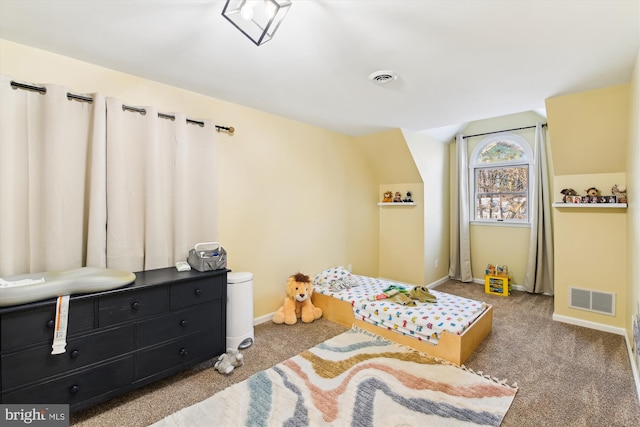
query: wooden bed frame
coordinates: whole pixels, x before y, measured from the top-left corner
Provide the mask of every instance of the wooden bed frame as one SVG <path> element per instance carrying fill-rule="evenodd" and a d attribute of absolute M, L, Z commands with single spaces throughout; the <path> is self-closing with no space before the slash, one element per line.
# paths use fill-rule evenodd
<path fill-rule="evenodd" d="M 355 318 L 352 307 L 350 302 L 337 299 L 327 295 L 316 293 L 312 293 L 312 300 L 315 306 L 320 307 L 323 311 L 323 318 L 349 327 L 353 325 L 396 342 L 410 347 L 434 357 L 441 358 L 458 366 L 462 365 L 484 339 L 492 331 L 492 321 L 493 307 L 487 304 L 487 309 L 460 335 L 447 332 L 442 333 L 436 345 L 394 332 L 389 330 Z"/>

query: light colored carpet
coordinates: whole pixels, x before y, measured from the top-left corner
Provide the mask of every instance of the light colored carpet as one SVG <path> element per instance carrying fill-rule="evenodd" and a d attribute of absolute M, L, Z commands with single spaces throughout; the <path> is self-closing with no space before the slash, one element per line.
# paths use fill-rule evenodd
<path fill-rule="evenodd" d="M 517 389 L 502 382 L 435 359 L 367 332 L 354 328 L 295 356 L 269 369 L 261 371 L 199 403 L 177 412 L 156 423 L 154 427 L 189 427 L 218 425 L 231 426 L 249 425 L 262 426 L 314 426 L 319 425 L 342 426 L 348 425 L 379 426 L 399 425 L 408 426 L 459 426 L 480 425 L 499 426 L 515 396 Z"/>

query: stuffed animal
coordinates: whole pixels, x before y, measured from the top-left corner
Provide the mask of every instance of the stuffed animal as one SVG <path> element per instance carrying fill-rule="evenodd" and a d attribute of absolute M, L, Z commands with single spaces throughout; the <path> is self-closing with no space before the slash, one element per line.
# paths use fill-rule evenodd
<path fill-rule="evenodd" d="M 613 186 L 611 191 L 614 196 L 616 196 L 618 202 L 621 203 L 626 203 L 626 199 L 627 195 L 626 190 L 626 186 L 620 185 L 620 186 L 616 184 L 616 185 Z"/>
<path fill-rule="evenodd" d="M 406 194 L 406 196 L 403 200 L 403 202 L 411 203 L 413 202 L 412 198 L 412 194 L 409 190 Z"/>
<path fill-rule="evenodd" d="M 240 351 L 236 349 L 230 348 L 228 348 L 226 353 L 229 357 L 230 362 L 233 367 L 235 368 L 239 367 L 243 365 L 243 359 L 244 357 Z"/>
<path fill-rule="evenodd" d="M 566 188 L 568 189 L 563 189 L 561 192 L 562 195 L 563 193 L 563 202 L 565 202 L 567 201 L 567 197 L 572 196 L 577 196 L 577 192 L 572 188 Z"/>
<path fill-rule="evenodd" d="M 395 195 L 393 201 L 395 203 L 402 202 L 402 197 L 400 192 L 395 192 Z"/>
<path fill-rule="evenodd" d="M 600 195 L 600 190 L 594 187 L 590 187 L 589 189 L 585 190 L 587 196 L 592 197 L 596 197 Z"/>
<path fill-rule="evenodd" d="M 217 361 L 215 363 L 213 367 L 221 373 L 227 375 L 231 373 L 234 369 L 231 358 L 227 353 L 223 353 L 225 354 L 220 355 Z"/>
<path fill-rule="evenodd" d="M 392 201 L 393 193 L 390 191 L 388 191 L 384 193 L 383 198 L 383 203 L 393 202 Z"/>
<path fill-rule="evenodd" d="M 313 290 L 313 286 L 309 277 L 301 273 L 290 276 L 287 282 L 287 292 L 283 305 L 274 315 L 272 319 L 273 323 L 280 324 L 285 323 L 289 325 L 294 325 L 299 317 L 305 323 L 310 323 L 322 316 L 322 309 L 313 305 L 311 298 Z"/>
<path fill-rule="evenodd" d="M 243 355 L 236 349 L 228 348 L 226 353 L 220 355 L 218 359 L 214 365 L 214 368 L 223 374 L 227 375 L 231 373 L 235 368 L 243 365 Z"/>

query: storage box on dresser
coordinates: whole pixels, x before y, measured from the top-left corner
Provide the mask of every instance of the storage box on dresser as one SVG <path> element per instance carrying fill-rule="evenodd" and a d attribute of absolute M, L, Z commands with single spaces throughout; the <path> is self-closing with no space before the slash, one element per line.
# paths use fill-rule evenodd
<path fill-rule="evenodd" d="M 136 281 L 125 287 L 105 292 L 71 296 L 70 301 L 66 353 L 51 356 L 56 299 L 0 308 L 0 362 L 2 403 L 68 403 L 72 413 L 175 373 L 224 353 L 226 341 L 226 304 L 227 270 L 177 272 L 175 267 L 136 273 Z"/>

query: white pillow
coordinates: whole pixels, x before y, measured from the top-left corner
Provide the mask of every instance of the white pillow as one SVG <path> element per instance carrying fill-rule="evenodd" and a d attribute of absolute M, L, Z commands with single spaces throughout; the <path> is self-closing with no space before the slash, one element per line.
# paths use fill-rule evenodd
<path fill-rule="evenodd" d="M 349 288 L 355 285 L 352 274 L 342 266 L 338 266 L 321 272 L 316 275 L 313 280 L 313 285 L 319 287 L 326 287 L 330 288 L 334 291 L 338 291 Z"/>

